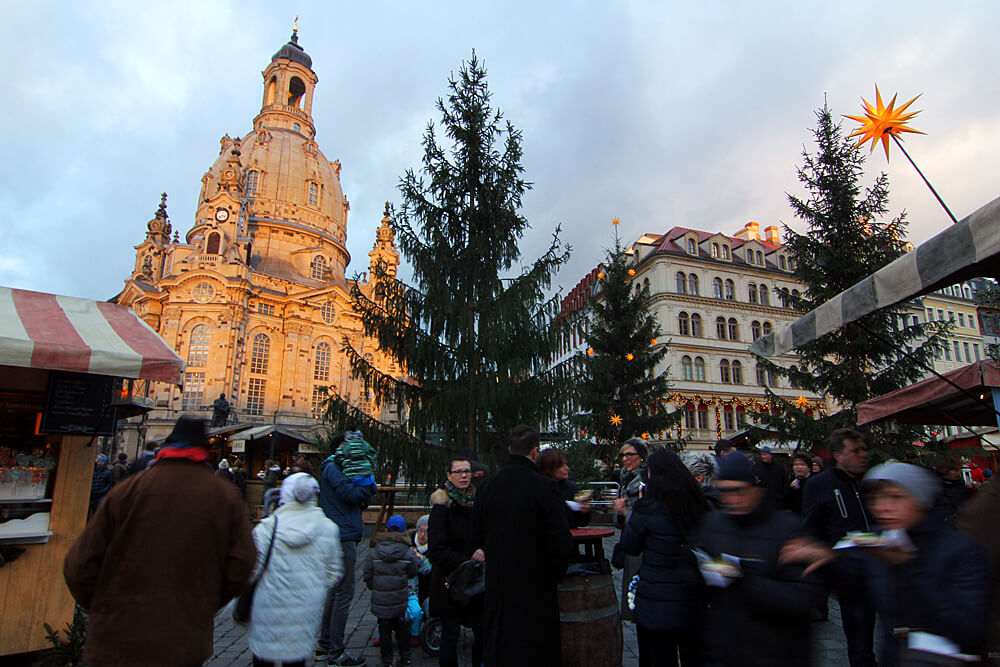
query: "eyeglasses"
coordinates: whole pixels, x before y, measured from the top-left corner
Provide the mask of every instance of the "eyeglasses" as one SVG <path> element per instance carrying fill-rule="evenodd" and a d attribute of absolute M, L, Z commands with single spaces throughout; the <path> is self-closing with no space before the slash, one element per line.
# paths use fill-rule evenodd
<path fill-rule="evenodd" d="M 471 475 L 472 471 L 469 469 L 464 469 L 462 470 L 454 470 L 448 471 L 451 473 L 449 474 L 464 475 Z"/>
<path fill-rule="evenodd" d="M 638 452 L 626 452 L 621 454 L 620 453 L 620 458 L 629 458 L 631 457 L 638 456 Z"/>

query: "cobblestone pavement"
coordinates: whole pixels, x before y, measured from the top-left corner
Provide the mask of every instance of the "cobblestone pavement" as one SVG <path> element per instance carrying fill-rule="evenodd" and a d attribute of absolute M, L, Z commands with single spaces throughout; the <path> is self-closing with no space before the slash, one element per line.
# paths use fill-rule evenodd
<path fill-rule="evenodd" d="M 379 650 L 372 642 L 376 627 L 376 618 L 370 614 L 370 593 L 361 580 L 361 565 L 368 550 L 368 539 L 359 542 L 355 591 L 359 594 L 352 605 L 347 625 L 346 644 L 350 653 L 365 658 L 369 667 L 377 667 L 381 664 Z M 204 667 L 243 667 L 253 664 L 244 628 L 234 624 L 229 616 L 223 613 L 216 617 L 214 639 L 214 654 Z M 847 665 L 844 636 L 841 628 L 839 608 L 835 600 L 830 599 L 830 621 L 812 624 L 814 664 L 821 667 L 839 667 Z M 635 628 L 632 623 L 624 622 L 624 644 L 623 667 L 638 667 Z M 464 628 L 459 647 L 460 665 L 470 665 L 471 632 Z M 414 647 L 412 653 L 414 667 L 430 667 L 438 665 L 437 658 L 426 655 L 420 647 Z M 615 539 L 611 538 L 605 541 L 605 552 L 610 554 Z M 321 661 L 314 667 L 327 667 Z M 313 665 L 311 655 L 306 665 Z"/>

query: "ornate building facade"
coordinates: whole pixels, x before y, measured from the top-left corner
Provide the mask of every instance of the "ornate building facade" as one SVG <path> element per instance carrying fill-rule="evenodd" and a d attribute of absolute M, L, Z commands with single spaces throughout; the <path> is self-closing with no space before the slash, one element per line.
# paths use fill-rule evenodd
<path fill-rule="evenodd" d="M 155 386 L 144 389 L 156 407 L 135 430 L 134 440 L 162 438 L 180 413 L 210 413 L 209 405 L 221 394 L 226 394 L 234 410 L 229 422 L 282 424 L 301 427 L 315 425 L 328 388 L 382 421 L 395 421 L 390 407 L 375 405 L 352 377 L 342 346 L 345 338 L 380 370 L 397 378 L 402 374 L 363 333 L 360 318 L 351 308 L 351 283 L 344 274 L 350 259 L 346 244 L 349 204 L 340 185 L 341 162 L 327 160 L 315 141 L 316 131 L 312 114 L 313 92 L 319 79 L 295 34 L 276 54 L 263 72 L 263 101 L 251 132 L 240 138 L 222 137 L 218 156 L 203 177 L 194 223 L 181 240 L 168 221 L 165 195 L 136 251 L 134 268 L 116 302 L 132 308 L 188 362 L 183 387 Z M 387 215 L 378 227 L 369 265 L 383 264 L 393 274 L 400 261 Z M 359 289 L 370 294 L 373 287 L 363 278 Z"/>

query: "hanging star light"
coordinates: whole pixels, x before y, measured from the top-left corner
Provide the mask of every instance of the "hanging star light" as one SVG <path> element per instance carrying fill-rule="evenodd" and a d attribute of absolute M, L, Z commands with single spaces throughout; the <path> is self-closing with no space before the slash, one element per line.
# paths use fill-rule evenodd
<path fill-rule="evenodd" d="M 921 111 L 906 112 L 907 108 L 921 96 L 915 97 L 898 108 L 895 108 L 896 94 L 886 107 L 876 84 L 876 102 L 874 106 L 866 100 L 862 99 L 865 108 L 863 116 L 844 115 L 847 118 L 858 122 L 862 125 L 847 137 L 860 139 L 855 148 L 861 148 L 866 142 L 871 141 L 870 153 L 874 151 L 876 144 L 881 141 L 887 160 L 889 156 L 889 140 L 890 136 L 898 140 L 901 133 L 909 133 L 926 134 L 905 124 Z"/>
<path fill-rule="evenodd" d="M 613 413 L 610 418 L 610 423 L 616 426 L 620 426 L 622 423 L 622 417 Z"/>
<path fill-rule="evenodd" d="M 605 276 L 606 275 L 602 272 L 598 272 L 597 274 L 597 278 L 599 279 L 603 279 Z"/>
<path fill-rule="evenodd" d="M 643 432 L 641 436 L 643 438 L 641 439 L 647 440 L 650 438 L 650 434 L 647 432 Z"/>
<path fill-rule="evenodd" d="M 652 338 L 650 342 L 650 344 L 655 346 L 657 344 L 657 340 L 656 338 Z"/>
<path fill-rule="evenodd" d="M 874 151 L 876 143 L 881 141 L 887 160 L 889 156 L 889 138 L 893 139 L 897 146 L 914 168 L 953 222 L 957 224 L 957 219 L 903 146 L 900 135 L 906 133 L 927 134 L 905 125 L 921 111 L 906 112 L 910 105 L 920 97 L 919 95 L 895 109 L 896 94 L 886 107 L 882 99 L 876 84 L 876 102 L 874 106 L 862 98 L 864 106 L 864 116 L 845 115 L 845 117 L 861 124 L 847 139 L 858 138 L 856 149 L 871 141 L 870 153 Z"/>
<path fill-rule="evenodd" d="M 628 275 L 631 276 L 635 276 L 636 274 L 636 270 L 630 268 L 628 271 Z"/>
<path fill-rule="evenodd" d="M 805 396 L 799 396 L 796 401 L 796 405 L 800 408 L 804 408 L 808 405 L 808 401 Z"/>
<path fill-rule="evenodd" d="M 633 353 L 627 353 L 625 358 L 627 359 L 625 360 L 631 361 L 635 358 Z"/>
<path fill-rule="evenodd" d="M 587 356 L 593 356 L 595 353 L 594 349 L 592 348 L 588 348 L 586 351 Z"/>

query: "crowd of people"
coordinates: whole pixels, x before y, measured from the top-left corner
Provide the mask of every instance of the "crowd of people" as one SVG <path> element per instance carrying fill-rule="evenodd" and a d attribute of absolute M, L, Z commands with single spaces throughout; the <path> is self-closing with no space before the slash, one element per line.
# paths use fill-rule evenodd
<path fill-rule="evenodd" d="M 97 461 L 95 514 L 65 560 L 64 574 L 73 596 L 90 614 L 85 660 L 90 665 L 199 664 L 211 656 L 213 617 L 226 602 L 253 589 L 248 638 L 255 665 L 304 665 L 313 652 L 318 665 L 364 665 L 366 660 L 348 653 L 345 638 L 358 570 L 369 590 L 383 666 L 409 665 L 423 617 L 441 620 L 440 666 L 457 667 L 461 627 L 471 630 L 471 665 L 493 667 L 560 665 L 560 612 L 556 589 L 576 551 L 570 530 L 589 523 L 593 505 L 571 480 L 566 454 L 555 448 L 540 450 L 539 434 L 529 426 L 516 427 L 508 437 L 510 457 L 493 476 L 468 449 L 448 461 L 441 486 L 429 496 L 431 509 L 410 531 L 404 516 L 392 515 L 358 563 L 363 511 L 375 495 L 376 453 L 355 428 L 338 438 L 316 474 L 305 460 L 275 478 L 276 507 L 251 529 L 231 465 L 210 464 L 204 421 L 182 417 L 153 460 L 138 471 Z M 640 665 L 810 665 L 810 628 L 826 617 L 828 594 L 837 598 L 851 666 L 882 665 L 939 665 L 996 660 L 1000 646 L 1000 596 L 992 595 L 1000 565 L 1000 543 L 992 528 L 1000 496 L 989 484 L 974 493 L 956 463 L 942 459 L 934 470 L 893 460 L 871 468 L 867 444 L 860 433 L 842 428 L 828 438 L 829 461 L 796 452 L 787 464 L 764 446 L 752 453 L 720 440 L 713 454 L 650 450 L 645 440 L 630 438 L 619 449 L 618 493 L 612 509 L 620 536 L 610 560 L 621 572 L 621 618 L 634 623 Z"/>

